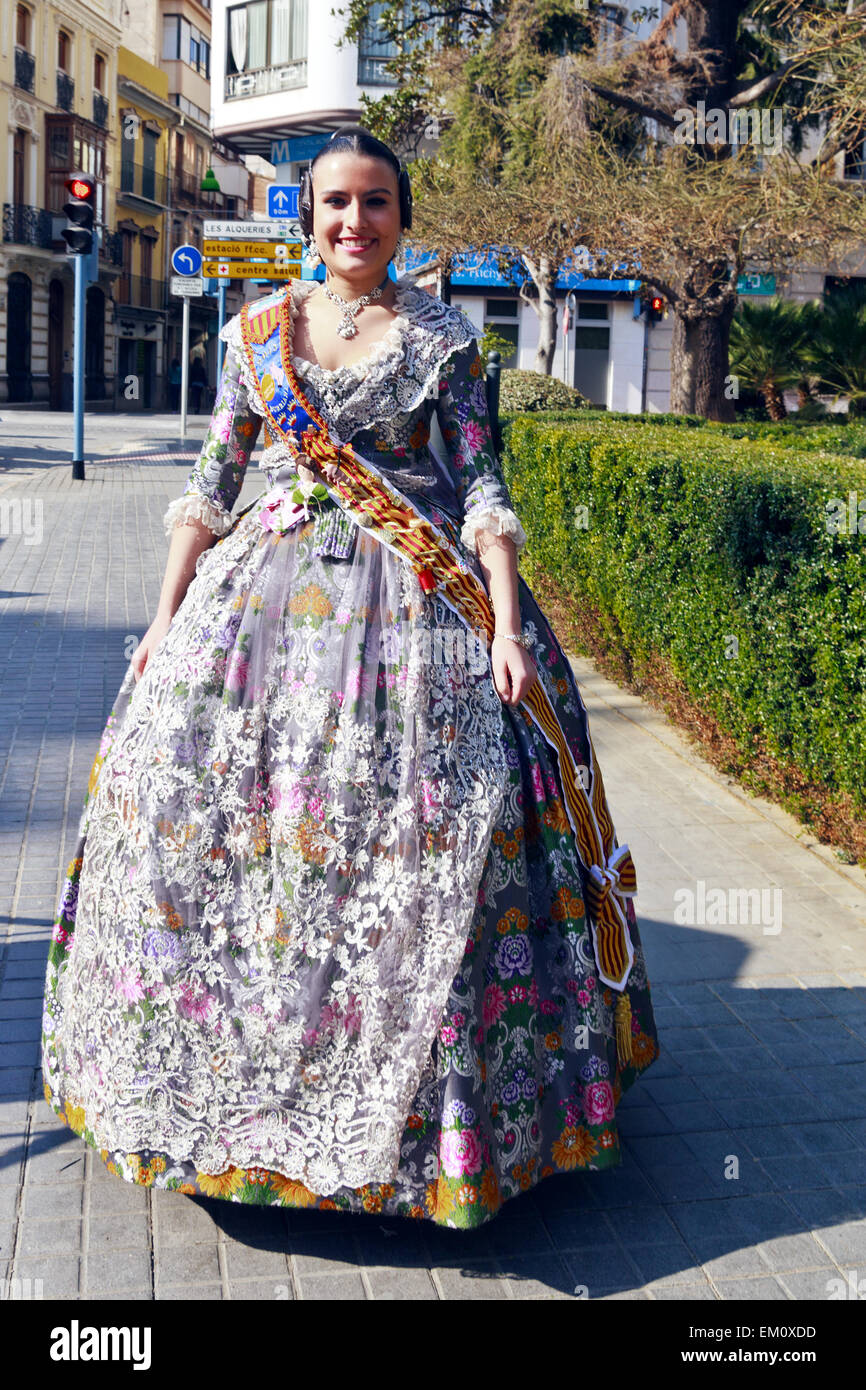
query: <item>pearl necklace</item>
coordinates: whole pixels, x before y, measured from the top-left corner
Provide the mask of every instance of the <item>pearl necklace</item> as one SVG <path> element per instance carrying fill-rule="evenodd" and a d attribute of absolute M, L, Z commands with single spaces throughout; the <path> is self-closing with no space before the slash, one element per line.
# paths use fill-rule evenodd
<path fill-rule="evenodd" d="M 382 282 L 367 294 L 362 295 L 351 301 L 346 301 L 334 291 L 329 288 L 327 284 L 323 284 L 324 295 L 339 306 L 343 311 L 343 317 L 336 329 L 338 335 L 348 339 L 357 335 L 358 330 L 353 320 L 363 307 L 380 298 L 389 277 L 386 275 Z"/>

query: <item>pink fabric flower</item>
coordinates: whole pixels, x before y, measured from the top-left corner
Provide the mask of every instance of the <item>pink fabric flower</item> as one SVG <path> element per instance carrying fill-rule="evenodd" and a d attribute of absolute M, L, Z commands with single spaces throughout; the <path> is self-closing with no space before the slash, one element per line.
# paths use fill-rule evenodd
<path fill-rule="evenodd" d="M 485 1026 L 490 1026 L 498 1021 L 506 1006 L 505 994 L 499 985 L 489 984 L 485 990 L 482 1008 L 482 1015 Z"/>
<path fill-rule="evenodd" d="M 458 1177 L 475 1174 L 480 1170 L 482 1162 L 481 1146 L 475 1133 L 470 1130 L 459 1131 L 447 1130 L 442 1133 L 440 1143 L 440 1164 L 448 1177 Z"/>
<path fill-rule="evenodd" d="M 586 1086 L 584 1093 L 584 1105 L 587 1121 L 592 1124 L 602 1123 L 614 1117 L 615 1111 L 612 1087 L 608 1081 L 600 1081 Z"/>

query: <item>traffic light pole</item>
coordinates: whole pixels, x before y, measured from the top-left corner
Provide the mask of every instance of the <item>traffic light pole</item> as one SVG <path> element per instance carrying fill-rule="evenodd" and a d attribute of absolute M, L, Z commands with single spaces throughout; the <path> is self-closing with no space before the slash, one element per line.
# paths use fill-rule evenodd
<path fill-rule="evenodd" d="M 85 256 L 75 255 L 74 260 L 73 390 L 73 434 L 72 479 L 84 481 L 84 384 L 85 292 Z"/>
<path fill-rule="evenodd" d="M 183 300 L 182 321 L 182 344 L 181 413 L 180 436 L 182 441 L 186 440 L 189 357 L 189 338 L 190 304 L 189 296 L 184 296 Z"/>
<path fill-rule="evenodd" d="M 219 335 L 225 323 L 226 313 L 226 300 L 227 282 L 220 277 L 218 284 L 218 328 L 216 373 L 218 386 L 222 371 L 224 351 L 224 344 Z"/>

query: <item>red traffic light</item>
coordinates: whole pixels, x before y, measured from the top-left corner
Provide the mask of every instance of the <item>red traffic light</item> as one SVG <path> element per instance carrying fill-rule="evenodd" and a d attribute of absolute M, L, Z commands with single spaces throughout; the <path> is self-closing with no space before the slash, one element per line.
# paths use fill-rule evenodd
<path fill-rule="evenodd" d="M 664 309 L 664 300 L 658 296 L 654 296 L 651 302 L 651 307 L 654 312 L 659 313 Z"/>
<path fill-rule="evenodd" d="M 92 176 L 77 172 L 68 177 L 65 181 L 65 187 L 73 198 L 88 201 L 94 197 L 96 181 Z"/>

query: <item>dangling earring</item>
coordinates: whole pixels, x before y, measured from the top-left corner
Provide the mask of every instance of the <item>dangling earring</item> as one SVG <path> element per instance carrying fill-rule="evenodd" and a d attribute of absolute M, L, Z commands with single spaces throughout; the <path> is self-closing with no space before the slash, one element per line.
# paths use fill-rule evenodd
<path fill-rule="evenodd" d="M 311 233 L 305 240 L 305 242 L 311 266 L 315 269 L 318 265 L 322 264 L 322 257 L 318 250 L 314 237 Z"/>
<path fill-rule="evenodd" d="M 390 259 L 396 264 L 405 257 L 406 245 L 405 237 L 402 230 Z"/>

